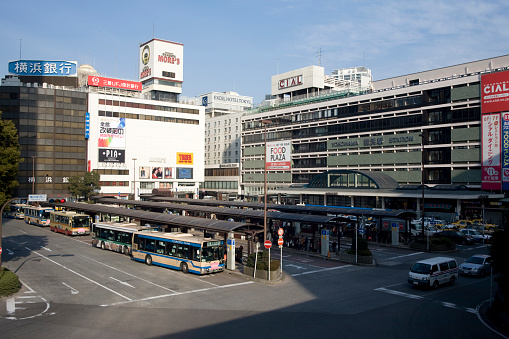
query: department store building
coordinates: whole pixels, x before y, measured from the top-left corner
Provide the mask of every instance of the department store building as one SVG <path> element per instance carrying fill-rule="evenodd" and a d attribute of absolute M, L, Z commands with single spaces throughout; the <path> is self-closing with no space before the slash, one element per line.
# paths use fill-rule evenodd
<path fill-rule="evenodd" d="M 426 215 L 442 216 L 452 220 L 465 217 L 479 217 L 484 206 L 487 219 L 500 219 L 508 177 L 502 177 L 504 159 L 509 153 L 501 141 L 508 132 L 502 129 L 509 106 L 505 98 L 509 95 L 504 84 L 509 83 L 509 55 L 497 57 L 372 82 L 370 86 L 351 88 L 331 88 L 320 67 L 314 66 L 272 76 L 272 95 L 278 98 L 256 108 L 242 118 L 242 181 L 246 200 L 261 200 L 264 191 L 265 151 L 265 127 L 267 142 L 291 141 L 291 169 L 267 171 L 267 189 L 270 200 L 284 203 L 371 208 L 422 210 L 423 196 Z"/>

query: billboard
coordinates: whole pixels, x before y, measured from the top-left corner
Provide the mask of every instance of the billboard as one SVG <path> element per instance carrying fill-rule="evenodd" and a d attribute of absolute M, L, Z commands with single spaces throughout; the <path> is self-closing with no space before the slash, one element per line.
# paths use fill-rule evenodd
<path fill-rule="evenodd" d="M 107 117 L 99 116 L 99 132 L 98 147 L 102 148 L 125 149 L 125 118 Z"/>
<path fill-rule="evenodd" d="M 118 79 L 95 76 L 88 75 L 87 82 L 89 86 L 102 87 L 106 87 L 122 89 L 137 91 L 142 91 L 142 86 L 141 82 L 138 82 Z"/>
<path fill-rule="evenodd" d="M 99 162 L 110 162 L 121 163 L 125 163 L 125 151 L 120 149 L 107 149 L 99 148 Z"/>
<path fill-rule="evenodd" d="M 77 76 L 77 61 L 53 61 L 31 60 L 18 60 L 14 61 L 9 61 L 8 68 L 9 73 L 25 76 Z"/>
<path fill-rule="evenodd" d="M 193 165 L 193 153 L 185 153 L 177 152 L 177 157 L 176 161 L 178 165 Z"/>
<path fill-rule="evenodd" d="M 503 190 L 509 190 L 509 112 L 501 113 L 502 119 L 502 141 L 501 139 L 502 147 L 501 157 L 502 159 L 502 180 Z"/>
<path fill-rule="evenodd" d="M 496 112 L 509 111 L 509 71 L 492 73 L 481 76 L 481 108 L 482 114 L 484 114 Z"/>
<path fill-rule="evenodd" d="M 266 170 L 291 170 L 291 141 L 277 141 L 275 142 L 267 142 L 266 151 Z"/>
<path fill-rule="evenodd" d="M 153 39 L 148 42 L 140 45 L 140 59 L 139 63 L 140 67 L 140 75 L 139 80 L 144 82 L 152 78 L 156 78 L 179 82 L 183 82 L 183 44 L 176 43 L 157 39 Z"/>
<path fill-rule="evenodd" d="M 501 120 L 500 122 L 501 114 L 482 114 L 482 181 L 481 188 L 484 190 L 500 190 L 502 178 L 501 171 Z"/>
<path fill-rule="evenodd" d="M 176 170 L 176 179 L 193 179 L 193 168 L 187 168 L 177 167 Z"/>

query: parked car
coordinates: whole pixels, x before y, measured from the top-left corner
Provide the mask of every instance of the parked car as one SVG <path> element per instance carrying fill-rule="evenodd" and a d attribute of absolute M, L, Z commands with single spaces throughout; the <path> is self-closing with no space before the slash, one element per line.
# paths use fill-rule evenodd
<path fill-rule="evenodd" d="M 451 230 L 447 230 L 437 234 L 436 236 L 440 237 L 444 237 L 452 240 L 454 243 L 466 245 L 467 244 L 474 244 L 474 240 L 471 236 L 465 235 L 461 233 L 458 231 Z"/>
<path fill-rule="evenodd" d="M 468 227 L 473 225 L 473 223 L 471 221 L 467 220 L 459 220 L 456 222 L 452 223 L 453 226 L 459 229 Z"/>
<path fill-rule="evenodd" d="M 487 243 L 491 242 L 491 240 L 492 236 L 487 234 L 483 234 L 480 232 L 474 229 L 464 229 L 460 230 L 460 232 L 465 235 L 473 237 L 475 242 L 483 243 Z"/>
<path fill-rule="evenodd" d="M 469 258 L 463 263 L 459 267 L 459 273 L 465 275 L 474 275 L 481 276 L 489 274 L 491 269 L 492 257 L 489 255 L 485 255 L 477 254 L 479 255 L 474 255 Z"/>

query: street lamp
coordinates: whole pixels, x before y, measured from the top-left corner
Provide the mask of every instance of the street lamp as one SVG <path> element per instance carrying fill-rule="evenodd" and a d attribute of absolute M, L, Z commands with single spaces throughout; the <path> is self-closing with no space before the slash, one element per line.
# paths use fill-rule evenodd
<path fill-rule="evenodd" d="M 261 120 L 261 123 L 264 124 L 264 237 L 263 241 L 267 240 L 267 160 L 267 153 L 267 124 L 272 123 L 272 121 L 270 120 Z"/>
<path fill-rule="evenodd" d="M 136 169 L 135 163 L 137 159 L 138 158 L 132 158 L 133 162 L 134 162 L 133 169 L 133 187 L 134 191 L 133 196 L 134 196 L 134 200 L 136 200 Z"/>
<path fill-rule="evenodd" d="M 31 157 L 33 161 L 32 178 L 32 194 L 36 194 L 34 193 L 35 189 L 35 158 L 38 158 L 35 156 L 31 156 Z"/>

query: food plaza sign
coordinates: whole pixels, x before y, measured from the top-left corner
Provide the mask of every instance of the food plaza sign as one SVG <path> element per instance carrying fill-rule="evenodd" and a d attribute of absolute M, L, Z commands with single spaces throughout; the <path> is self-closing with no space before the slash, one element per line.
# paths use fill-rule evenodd
<path fill-rule="evenodd" d="M 277 141 L 275 142 L 268 142 L 266 149 L 266 170 L 291 170 L 291 141 Z"/>
<path fill-rule="evenodd" d="M 8 65 L 8 69 L 9 73 L 25 76 L 77 76 L 77 61 L 52 61 L 30 60 L 17 60 L 15 61 L 10 61 Z"/>
<path fill-rule="evenodd" d="M 421 144 L 421 138 L 418 133 L 406 133 L 404 134 L 390 135 L 370 137 L 366 138 L 352 138 L 346 139 L 328 140 L 328 150 L 368 147 L 376 146 L 393 145 Z"/>

